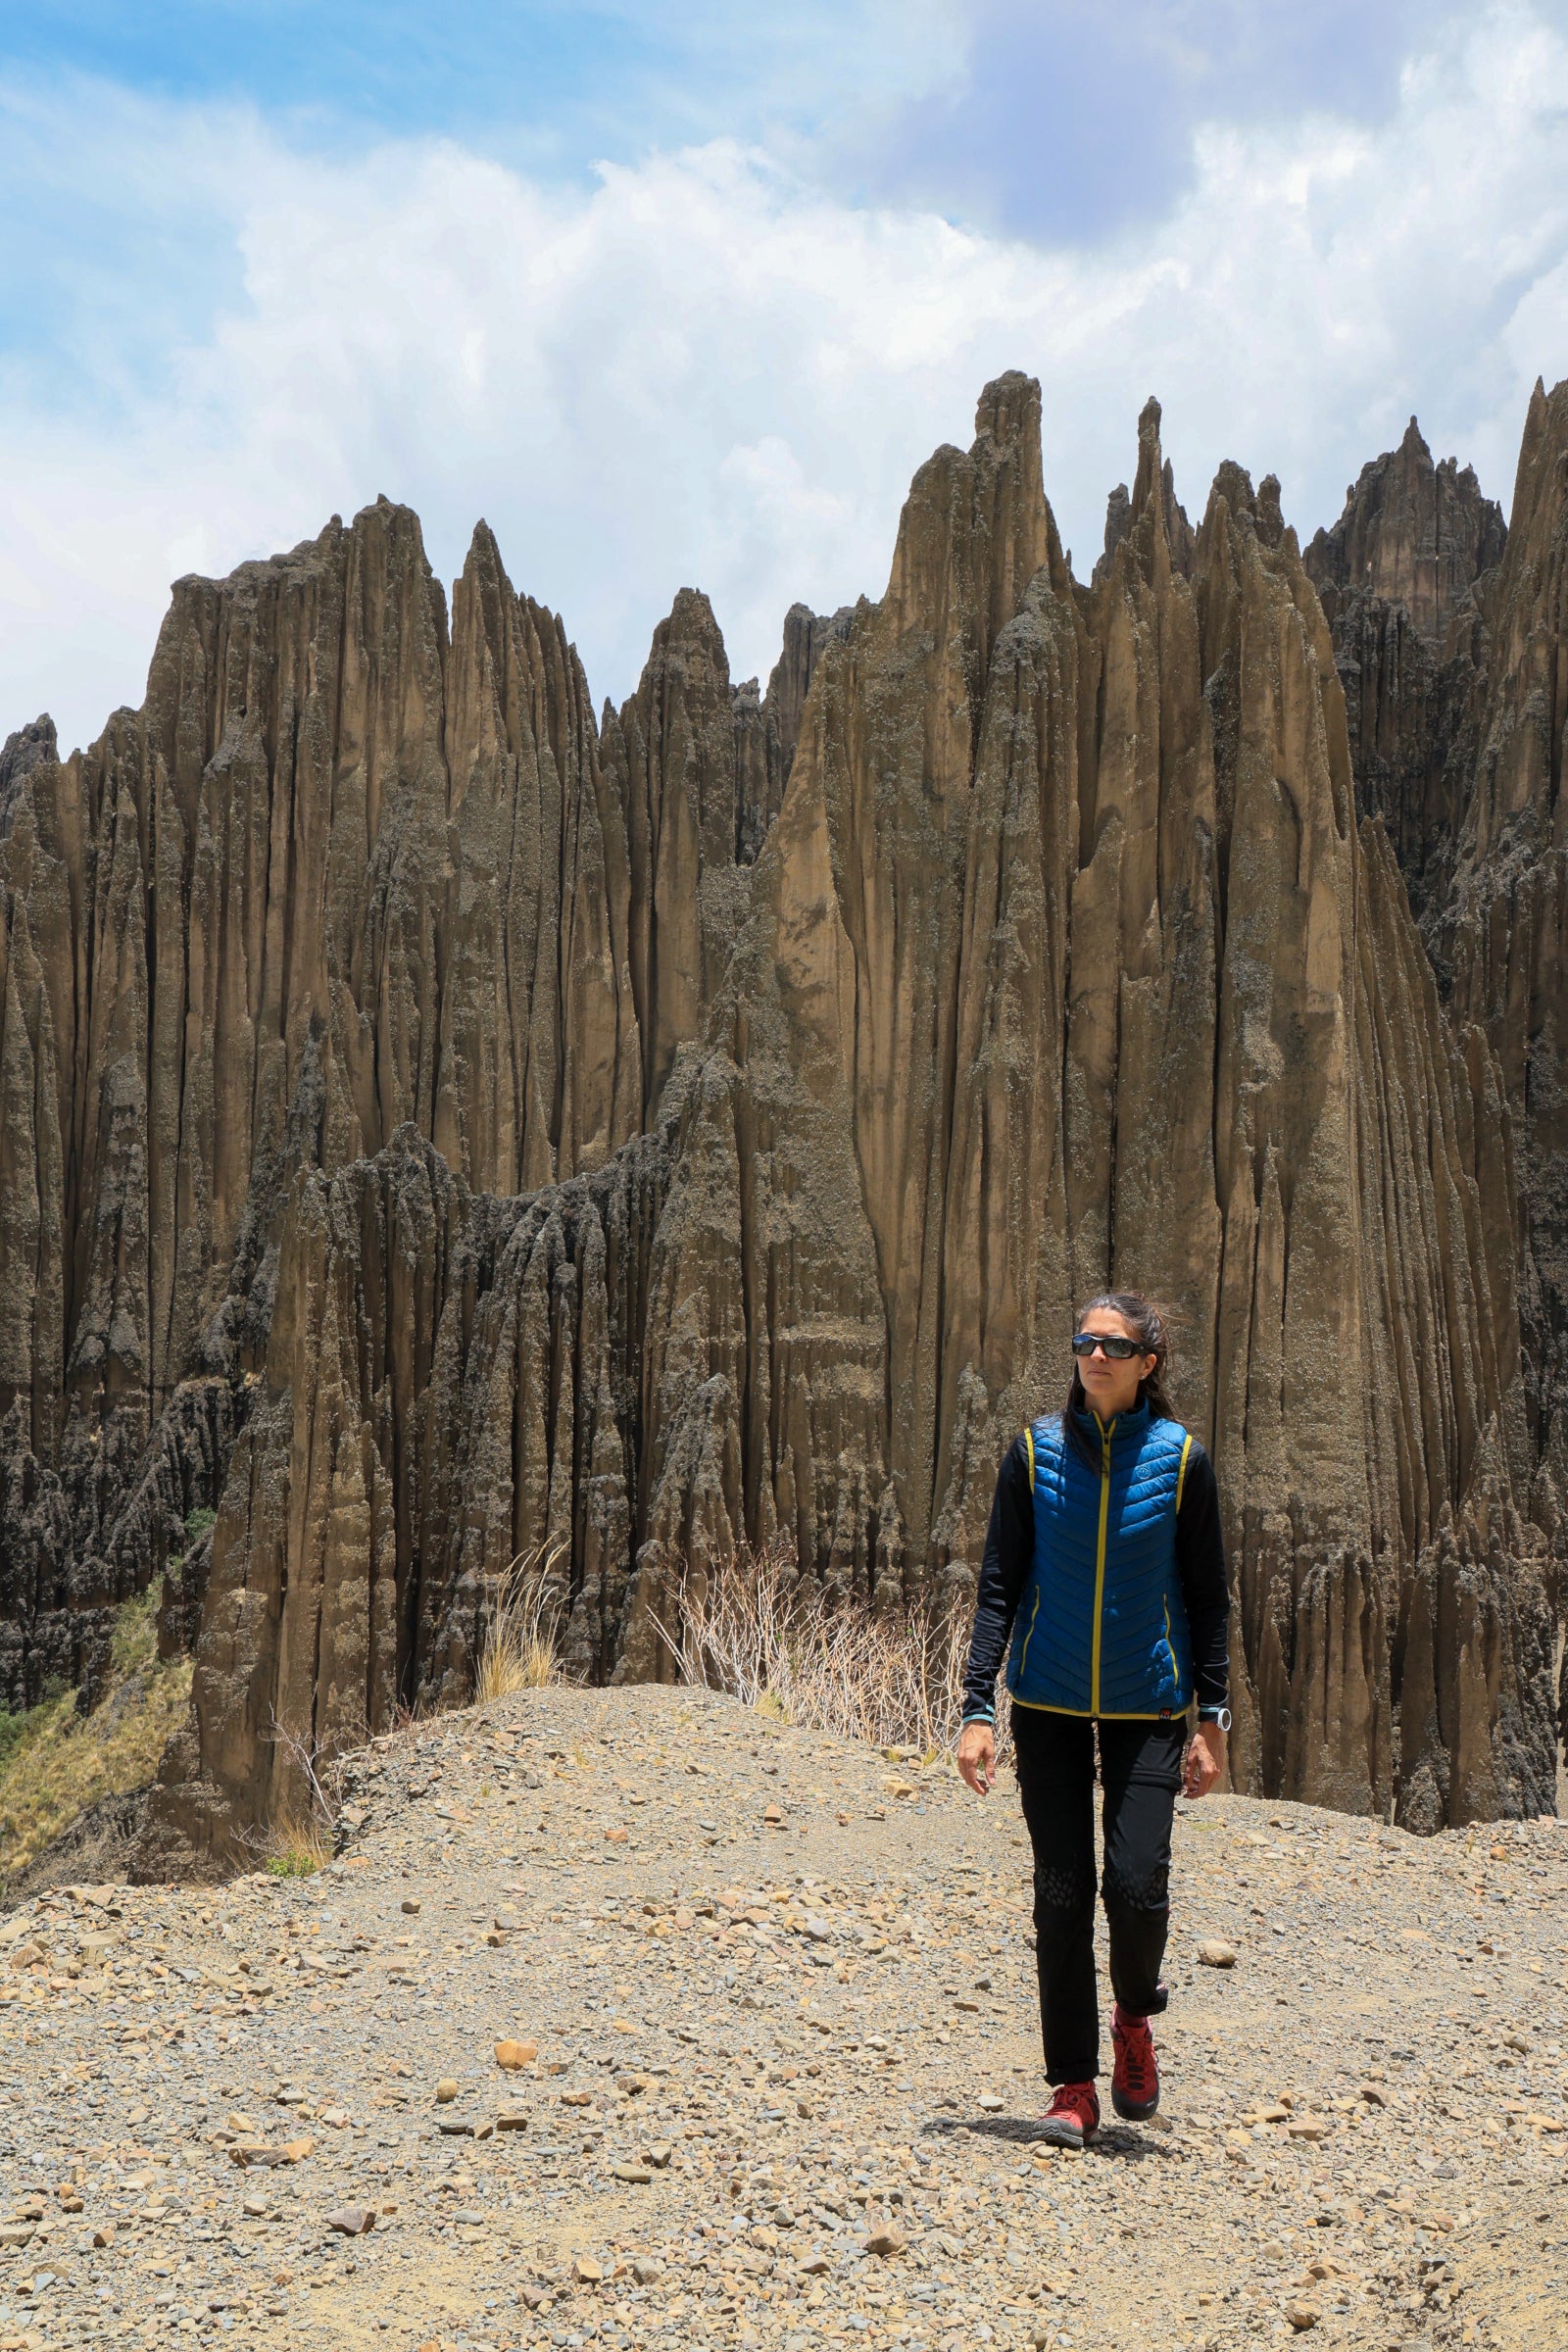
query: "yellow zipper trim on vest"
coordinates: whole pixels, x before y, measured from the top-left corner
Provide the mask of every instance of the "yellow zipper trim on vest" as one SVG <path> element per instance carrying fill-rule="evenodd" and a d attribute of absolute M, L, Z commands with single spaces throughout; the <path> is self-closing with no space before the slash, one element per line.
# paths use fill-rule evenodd
<path fill-rule="evenodd" d="M 1017 1680 L 1021 1683 L 1026 1668 L 1027 1654 L 1038 1613 L 1040 1598 L 1039 1583 L 1037 1578 L 1034 1602 L 1029 1624 L 1020 1654 L 1018 1674 Z"/>
<path fill-rule="evenodd" d="M 1045 1712 L 1078 1721 L 1169 1722 L 1173 1711 L 1102 1711 L 1096 1717 L 1089 1709 L 1066 1707 L 1050 1702 L 1028 1701 L 1013 1695 L 1011 1705 L 1032 1712 Z"/>
<path fill-rule="evenodd" d="M 1116 1425 L 1114 1418 L 1108 1426 L 1100 1422 L 1098 1412 L 1095 1417 L 1102 1434 L 1102 1489 L 1098 1530 L 1092 1661 L 1091 1712 L 1097 1718 L 1100 1712 L 1101 1670 L 1103 1592 L 1105 1575 L 1110 1483 L 1110 1439 Z"/>
<path fill-rule="evenodd" d="M 1180 1512 L 1187 1465 L 1193 1440 L 1190 1432 L 1184 1436 L 1184 1443 L 1180 1459 L 1176 1496 L 1176 1514 Z M 1167 1594 L 1164 1607 L 1166 1642 L 1171 1648 L 1174 1661 L 1174 1648 L 1171 1640 L 1171 1632 Z M 1179 1664 L 1175 1671 L 1176 1700 L 1181 1703 L 1181 1685 Z"/>
<path fill-rule="evenodd" d="M 1020 1654 L 1017 1680 L 1021 1683 L 1026 1666 L 1027 1653 L 1039 1608 L 1040 1596 L 1039 1578 L 1036 1574 L 1034 1604 Z M 1029 1458 L 1031 1500 L 1031 1521 L 1033 1522 L 1034 1500 L 1035 1459 L 1031 1426 L 1025 1433 Z"/>

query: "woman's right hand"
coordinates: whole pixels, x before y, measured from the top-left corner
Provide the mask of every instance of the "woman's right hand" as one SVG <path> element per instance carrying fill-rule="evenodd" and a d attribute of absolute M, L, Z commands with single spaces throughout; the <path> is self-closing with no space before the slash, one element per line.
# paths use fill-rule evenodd
<path fill-rule="evenodd" d="M 982 1796 L 986 1795 L 996 1777 L 996 1747 L 993 1728 L 984 1722 L 972 1722 L 962 1728 L 955 1756 L 960 1775 L 968 1787 Z"/>

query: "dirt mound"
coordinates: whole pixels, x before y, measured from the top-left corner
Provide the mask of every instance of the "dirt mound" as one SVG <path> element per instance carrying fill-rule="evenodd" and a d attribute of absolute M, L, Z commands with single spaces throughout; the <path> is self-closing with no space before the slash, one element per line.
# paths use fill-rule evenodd
<path fill-rule="evenodd" d="M 29 1902 L 1 1925 L 0 2344 L 167 2340 L 183 2322 L 249 2343 L 422 2346 L 910 2346 L 1250 2345 L 1309 2328 L 1340 2343 L 1533 2344 L 1567 2277 L 1563 2030 L 1568 1835 L 1550 1824 L 1431 1838 L 1298 1806 L 1213 1799 L 1179 1816 L 1161 2114 L 1072 2157 L 1036 2143 L 1043 2104 L 1022 1826 L 1008 1782 L 983 1805 L 941 1763 L 804 1735 L 709 1693 L 649 1688 L 596 1693 L 553 1689 L 415 1728 L 366 1753 L 341 1819 L 339 1859 L 308 1881 L 254 1875 L 216 1889 L 79 1887 Z M 1204 1942 L 1233 1947 L 1234 1967 L 1203 1966 Z"/>

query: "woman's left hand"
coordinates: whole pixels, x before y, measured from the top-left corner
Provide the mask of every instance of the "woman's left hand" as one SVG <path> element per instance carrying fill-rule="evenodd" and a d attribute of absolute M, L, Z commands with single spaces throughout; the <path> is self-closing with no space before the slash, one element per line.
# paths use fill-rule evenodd
<path fill-rule="evenodd" d="M 1217 1723 L 1210 1721 L 1200 1721 L 1188 1747 L 1184 1764 L 1183 1792 L 1191 1800 L 1200 1799 L 1212 1789 L 1224 1775 L 1227 1758 L 1227 1736 Z"/>

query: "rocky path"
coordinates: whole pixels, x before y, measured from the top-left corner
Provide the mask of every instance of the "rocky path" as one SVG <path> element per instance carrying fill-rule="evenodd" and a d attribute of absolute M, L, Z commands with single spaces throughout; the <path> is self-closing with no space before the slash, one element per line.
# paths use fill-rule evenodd
<path fill-rule="evenodd" d="M 39 1899 L 0 1924 L 0 2350 L 103 2343 L 481 2347 L 1117 2345 L 1230 2346 L 1295 2339 L 1372 2345 L 1568 2345 L 1567 1832 L 1555 1822 L 1417 1840 L 1364 1821 L 1227 1798 L 1182 1812 L 1162 2113 L 1152 2128 L 1111 2128 L 1081 2157 L 1033 2144 L 1042 2102 L 1022 1834 L 1009 1782 L 983 1806 L 950 1773 L 791 1731 L 703 1691 L 547 1691 L 417 1728 L 365 1760 L 344 1858 L 308 1882 L 252 1877 L 219 1890 L 89 1888 Z M 1200 1943 L 1233 1945 L 1234 1967 L 1202 1965 Z"/>

